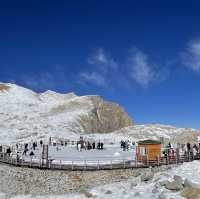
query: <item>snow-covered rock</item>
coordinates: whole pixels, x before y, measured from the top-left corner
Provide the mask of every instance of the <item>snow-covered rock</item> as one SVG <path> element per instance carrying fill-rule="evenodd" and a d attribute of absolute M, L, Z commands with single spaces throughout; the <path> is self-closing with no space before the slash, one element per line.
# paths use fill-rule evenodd
<path fill-rule="evenodd" d="M 112 133 L 116 135 L 116 136 L 120 136 L 122 137 L 124 135 L 131 140 L 135 140 L 136 141 L 140 140 L 149 139 L 159 140 L 162 138 L 167 141 L 171 140 L 170 141 L 175 143 L 180 142 L 178 143 L 195 142 L 197 141 L 197 136 L 199 136 L 200 132 L 194 129 L 190 128 L 179 128 L 168 125 L 154 124 L 148 124 L 146 125 L 137 125 L 133 126 L 125 127 L 114 132 Z"/>

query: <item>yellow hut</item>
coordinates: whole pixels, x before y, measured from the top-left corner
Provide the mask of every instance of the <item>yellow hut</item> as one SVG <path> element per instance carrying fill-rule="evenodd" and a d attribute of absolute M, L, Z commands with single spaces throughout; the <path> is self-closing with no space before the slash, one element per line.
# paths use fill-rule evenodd
<path fill-rule="evenodd" d="M 160 141 L 150 140 L 142 140 L 144 141 L 140 141 L 138 142 L 137 153 L 137 160 L 147 160 L 147 159 L 151 161 L 157 160 L 157 159 L 161 157 L 161 143 Z"/>

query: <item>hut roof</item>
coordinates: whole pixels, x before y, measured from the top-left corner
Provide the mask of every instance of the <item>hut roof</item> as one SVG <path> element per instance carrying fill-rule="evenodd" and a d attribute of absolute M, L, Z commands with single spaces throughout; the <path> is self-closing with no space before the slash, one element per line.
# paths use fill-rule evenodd
<path fill-rule="evenodd" d="M 138 144 L 161 144 L 161 142 L 156 140 L 152 140 L 148 139 L 148 140 L 139 141 Z"/>

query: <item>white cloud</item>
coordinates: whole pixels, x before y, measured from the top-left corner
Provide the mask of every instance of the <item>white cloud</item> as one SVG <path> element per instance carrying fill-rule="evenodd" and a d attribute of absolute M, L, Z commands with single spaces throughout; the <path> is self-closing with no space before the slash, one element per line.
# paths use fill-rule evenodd
<path fill-rule="evenodd" d="M 118 65 L 112 57 L 107 54 L 103 48 L 98 48 L 88 59 L 88 63 L 91 65 L 95 65 L 99 67 L 100 67 L 102 68 L 98 68 L 101 69 L 103 68 L 101 67 L 105 67 L 102 69 L 107 69 L 106 70 L 109 68 L 115 69 L 119 66 Z"/>
<path fill-rule="evenodd" d="M 82 71 L 79 75 L 80 79 L 81 79 L 80 83 L 92 83 L 96 85 L 104 87 L 108 85 L 111 87 L 121 86 L 119 87 L 130 87 L 133 81 L 142 87 L 147 88 L 151 83 L 156 82 L 160 82 L 166 79 L 169 73 L 167 68 L 162 67 L 158 67 L 158 64 L 153 64 L 149 61 L 148 56 L 141 51 L 135 48 L 132 48 L 129 54 L 128 59 L 128 64 L 122 65 L 116 62 L 113 57 L 109 56 L 104 49 L 100 48 L 88 58 L 88 64 L 94 66 L 87 71 Z"/>
<path fill-rule="evenodd" d="M 146 55 L 142 52 L 135 48 L 131 50 L 130 58 L 129 56 L 128 61 L 128 65 L 130 69 L 131 73 L 130 72 L 132 79 L 133 79 L 139 84 L 143 87 L 148 87 L 149 84 L 158 78 L 158 73 L 156 73 L 155 69 L 148 61 L 148 59 Z"/>
<path fill-rule="evenodd" d="M 103 76 L 102 75 L 95 72 L 90 72 L 92 73 L 86 72 L 84 72 L 80 74 L 81 81 L 88 83 L 93 83 L 99 86 L 105 86 L 105 80 Z"/>
<path fill-rule="evenodd" d="M 184 65 L 193 71 L 197 73 L 200 73 L 200 40 L 195 40 L 197 41 L 193 41 L 189 42 L 188 46 L 185 51 L 181 53 L 181 60 L 183 64 Z"/>
<path fill-rule="evenodd" d="M 87 60 L 89 65 L 93 67 L 88 70 L 80 72 L 79 76 L 81 81 L 79 82 L 84 83 L 92 83 L 99 86 L 103 87 L 107 85 L 110 80 L 111 72 L 113 73 L 117 71 L 118 69 L 118 64 L 112 57 L 107 54 L 103 48 L 99 48 L 91 54 Z"/>

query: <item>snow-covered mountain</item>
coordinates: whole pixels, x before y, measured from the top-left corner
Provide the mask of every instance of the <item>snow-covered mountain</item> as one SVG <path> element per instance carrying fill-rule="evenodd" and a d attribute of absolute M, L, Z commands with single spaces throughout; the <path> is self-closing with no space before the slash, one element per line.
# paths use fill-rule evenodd
<path fill-rule="evenodd" d="M 20 141 L 33 139 L 48 138 L 51 136 L 70 138 L 76 137 L 81 133 L 107 132 L 119 129 L 133 124 L 127 113 L 118 105 L 116 104 L 104 101 L 100 96 L 78 96 L 73 93 L 61 94 L 51 91 L 47 91 L 43 93 L 36 93 L 30 90 L 14 84 L 10 84 L 0 83 L 0 137 L 1 143 Z"/>
<path fill-rule="evenodd" d="M 56 137 L 60 137 L 77 140 L 81 134 L 96 139 L 103 139 L 109 142 L 117 142 L 123 139 L 139 140 L 144 139 L 160 139 L 160 137 L 176 141 L 195 141 L 197 136 L 199 135 L 199 132 L 193 129 L 185 128 L 177 128 L 172 126 L 151 124 L 147 125 L 134 125 L 127 113 L 118 105 L 114 103 L 104 101 L 101 97 L 93 95 L 94 96 L 78 96 L 73 93 L 62 94 L 51 91 L 47 91 L 43 93 L 37 93 L 14 84 L 10 84 L 0 83 L 0 143 L 6 143 L 36 139 L 47 139 L 51 136 Z"/>

